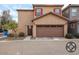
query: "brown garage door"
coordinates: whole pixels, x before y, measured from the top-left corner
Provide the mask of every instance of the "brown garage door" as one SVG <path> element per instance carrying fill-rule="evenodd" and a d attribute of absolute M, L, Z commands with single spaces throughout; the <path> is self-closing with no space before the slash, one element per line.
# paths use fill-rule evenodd
<path fill-rule="evenodd" d="M 64 36 L 64 27 L 61 25 L 50 25 L 52 26 L 48 25 L 38 25 L 36 28 L 36 36 L 39 37 L 60 37 Z"/>

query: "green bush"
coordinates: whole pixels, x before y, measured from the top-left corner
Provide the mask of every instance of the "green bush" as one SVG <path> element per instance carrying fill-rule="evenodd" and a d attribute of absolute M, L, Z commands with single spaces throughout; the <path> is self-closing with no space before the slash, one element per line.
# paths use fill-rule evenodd
<path fill-rule="evenodd" d="M 70 39 L 72 39 L 74 36 L 72 34 L 68 33 L 69 34 L 66 34 L 65 38 Z"/>
<path fill-rule="evenodd" d="M 20 32 L 18 36 L 20 37 L 24 37 L 25 35 L 25 33 L 21 32 Z"/>
<path fill-rule="evenodd" d="M 76 33 L 74 36 L 77 38 L 79 38 L 79 33 Z"/>
<path fill-rule="evenodd" d="M 14 37 L 14 34 L 11 33 L 7 36 L 11 37 Z"/>

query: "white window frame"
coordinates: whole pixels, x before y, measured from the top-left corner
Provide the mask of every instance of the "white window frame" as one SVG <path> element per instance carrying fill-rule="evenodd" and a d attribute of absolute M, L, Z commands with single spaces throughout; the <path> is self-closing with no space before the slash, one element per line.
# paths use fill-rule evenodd
<path fill-rule="evenodd" d="M 60 14 L 60 9 L 61 8 L 55 8 L 55 12 L 56 14 Z M 57 11 L 58 9 L 59 11 Z"/>
<path fill-rule="evenodd" d="M 36 16 L 41 16 L 41 8 L 36 8 Z M 37 14 L 40 13 L 39 15 Z M 39 10 L 39 11 L 38 12 L 38 10 Z"/>

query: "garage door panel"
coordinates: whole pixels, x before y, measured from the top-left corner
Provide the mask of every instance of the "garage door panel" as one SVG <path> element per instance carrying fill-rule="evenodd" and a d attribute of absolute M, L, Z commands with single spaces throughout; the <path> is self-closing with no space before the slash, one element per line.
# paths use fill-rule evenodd
<path fill-rule="evenodd" d="M 64 32 L 63 30 L 63 26 L 57 27 L 59 26 L 54 27 L 50 26 L 37 26 L 36 31 L 37 38 L 38 37 L 58 37 L 63 36 Z"/>

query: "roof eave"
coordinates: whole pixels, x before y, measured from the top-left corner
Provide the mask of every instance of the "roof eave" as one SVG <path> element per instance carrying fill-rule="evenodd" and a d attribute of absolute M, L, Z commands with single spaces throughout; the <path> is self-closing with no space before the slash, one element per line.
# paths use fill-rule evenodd
<path fill-rule="evenodd" d="M 79 4 L 70 4 L 62 10 L 63 12 L 70 7 L 79 7 Z"/>
<path fill-rule="evenodd" d="M 15 11 L 33 11 L 33 9 L 18 9 Z"/>

